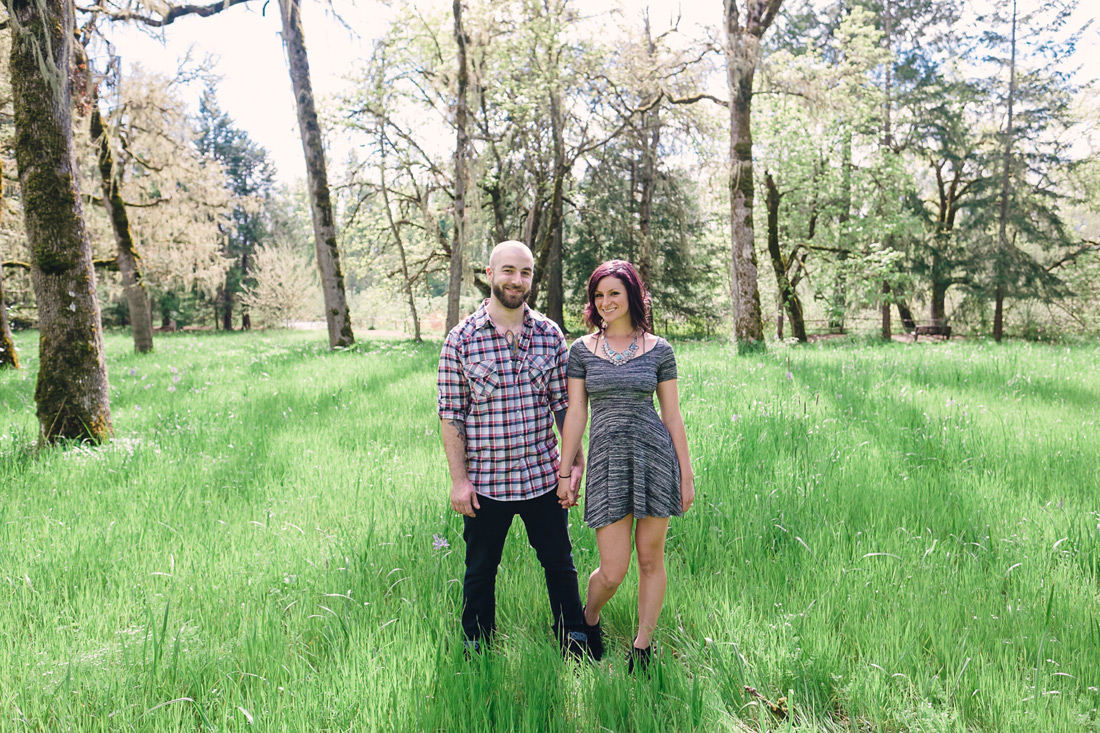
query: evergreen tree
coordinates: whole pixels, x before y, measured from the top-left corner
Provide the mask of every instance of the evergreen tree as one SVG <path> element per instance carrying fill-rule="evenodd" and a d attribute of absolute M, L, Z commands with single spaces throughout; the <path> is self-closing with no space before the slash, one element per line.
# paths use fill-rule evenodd
<path fill-rule="evenodd" d="M 275 172 L 264 148 L 253 141 L 219 106 L 214 89 L 207 88 L 200 101 L 196 143 L 202 153 L 219 162 L 224 168 L 237 201 L 232 213 L 232 226 L 225 231 L 225 255 L 232 261 L 217 299 L 224 330 L 233 330 L 233 309 L 245 288 L 250 284 L 248 280 L 256 248 L 268 238 L 269 228 L 265 210 L 273 191 Z M 250 316 L 245 308 L 241 316 L 241 328 L 250 328 Z"/>

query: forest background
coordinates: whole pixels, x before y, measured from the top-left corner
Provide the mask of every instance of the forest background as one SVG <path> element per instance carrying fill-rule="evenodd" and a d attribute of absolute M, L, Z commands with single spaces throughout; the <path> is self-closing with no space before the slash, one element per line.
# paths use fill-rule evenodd
<path fill-rule="evenodd" d="M 306 4 L 321 41 L 311 46 L 331 178 L 335 221 L 351 319 L 362 328 L 441 334 L 447 321 L 448 294 L 461 290 L 452 311 L 468 313 L 487 290 L 480 270 L 493 243 L 512 237 L 531 243 L 540 266 L 531 302 L 576 332 L 584 278 L 598 260 L 617 256 L 636 261 L 649 276 L 660 330 L 698 335 L 732 331 L 730 282 L 729 123 L 721 10 L 664 6 L 519 2 L 467 5 L 462 22 L 467 71 L 465 173 L 459 195 L 455 161 L 458 36 L 450 4 Z M 803 2 L 783 3 L 763 44 L 754 82 L 752 132 L 758 298 L 770 338 L 882 330 L 885 305 L 894 309 L 893 332 L 912 332 L 918 324 L 981 337 L 993 333 L 999 292 L 1008 334 L 1040 340 L 1100 331 L 1100 176 L 1094 154 L 1098 108 L 1093 76 L 1097 30 L 1076 3 L 989 5 L 944 1 Z M 110 216 L 98 193 L 98 141 L 110 139 L 155 321 L 164 329 L 275 326 L 324 318 L 299 141 L 277 135 L 295 124 L 286 100 L 287 78 L 271 54 L 278 14 L 243 4 L 213 17 L 187 17 L 160 28 L 83 13 L 88 62 L 103 119 L 102 136 L 92 139 L 87 111 L 73 117 L 105 326 L 126 326 L 132 320 L 115 258 Z M 17 328 L 36 324 L 36 306 L 12 153 L 11 94 L 0 90 L 0 143 L 6 180 L 0 229 L 6 311 Z M 198 37 L 225 55 L 249 58 L 257 74 L 224 77 L 222 59 L 187 40 Z M 262 135 L 274 141 L 269 152 L 230 112 L 236 107 Z M 218 42 L 243 28 L 260 38 L 256 43 Z M 457 248 L 461 253 L 461 288 L 449 287 Z M 462 243 L 455 218 L 462 201 Z M 142 4 L 121 3 L 116 14 Z"/>

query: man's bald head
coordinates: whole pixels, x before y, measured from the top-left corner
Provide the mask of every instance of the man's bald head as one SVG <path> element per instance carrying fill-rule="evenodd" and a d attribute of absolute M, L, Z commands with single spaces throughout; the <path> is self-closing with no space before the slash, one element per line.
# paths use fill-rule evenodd
<path fill-rule="evenodd" d="M 515 260 L 515 265 L 523 264 L 525 260 L 528 267 L 533 267 L 533 254 L 525 243 L 515 240 L 507 240 L 496 245 L 492 251 L 489 258 L 489 268 L 497 269 L 499 263 L 502 259 Z"/>
<path fill-rule="evenodd" d="M 511 240 L 496 244 L 490 255 L 489 265 L 486 269 L 491 288 L 492 299 L 501 306 L 508 309 L 518 309 L 523 307 L 524 302 L 530 291 L 533 276 L 534 262 L 531 250 L 522 242 Z"/>

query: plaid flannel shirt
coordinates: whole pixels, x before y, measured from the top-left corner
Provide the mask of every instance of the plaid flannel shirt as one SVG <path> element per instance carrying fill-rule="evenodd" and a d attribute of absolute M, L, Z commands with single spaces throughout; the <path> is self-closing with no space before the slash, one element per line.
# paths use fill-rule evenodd
<path fill-rule="evenodd" d="M 446 337 L 440 357 L 438 375 L 438 412 L 442 420 L 459 420 L 465 422 L 467 471 L 476 493 L 494 499 L 508 501 L 533 498 L 556 488 L 559 453 L 552 414 L 568 406 L 565 375 L 568 353 L 562 333 L 555 323 L 525 305 L 523 327 L 518 339 L 518 356 L 514 359 L 505 338 L 499 334 L 487 311 L 488 299 L 473 314 L 457 325 Z"/>

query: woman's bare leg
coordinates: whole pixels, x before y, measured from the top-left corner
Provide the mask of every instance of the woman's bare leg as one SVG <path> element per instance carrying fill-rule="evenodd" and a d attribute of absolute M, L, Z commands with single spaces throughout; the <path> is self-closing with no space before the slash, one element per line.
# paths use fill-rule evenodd
<path fill-rule="evenodd" d="M 630 564 L 633 521 L 633 514 L 609 525 L 596 529 L 596 537 L 601 564 L 591 574 L 587 588 L 585 611 L 585 622 L 591 626 L 598 622 L 601 609 L 615 593 L 625 576 Z"/>
<path fill-rule="evenodd" d="M 666 592 L 667 578 L 664 561 L 665 540 L 669 521 L 667 517 L 647 517 L 638 519 L 635 534 L 635 544 L 638 557 L 639 575 L 638 607 L 639 621 L 638 634 L 634 641 L 634 647 L 644 649 L 650 646 L 652 635 L 655 630 Z"/>

